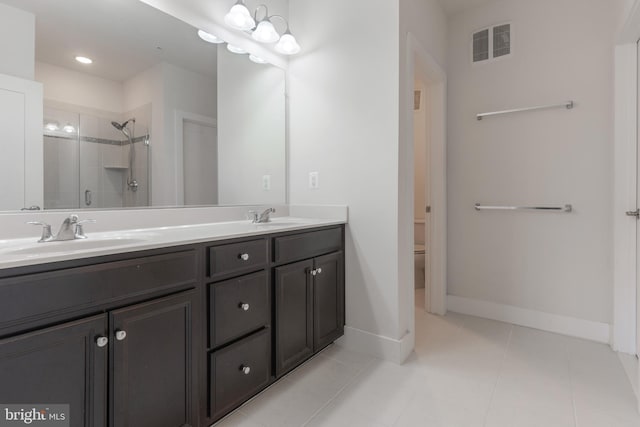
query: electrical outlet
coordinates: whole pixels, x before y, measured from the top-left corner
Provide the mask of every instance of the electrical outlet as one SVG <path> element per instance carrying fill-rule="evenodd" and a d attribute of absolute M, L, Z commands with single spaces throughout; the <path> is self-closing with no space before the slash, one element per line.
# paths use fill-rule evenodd
<path fill-rule="evenodd" d="M 268 191 L 271 189 L 271 175 L 264 175 L 262 178 L 262 186 L 263 190 Z"/>
<path fill-rule="evenodd" d="M 319 173 L 317 172 L 310 172 L 309 175 L 309 188 L 312 189 L 318 189 L 319 187 Z"/>

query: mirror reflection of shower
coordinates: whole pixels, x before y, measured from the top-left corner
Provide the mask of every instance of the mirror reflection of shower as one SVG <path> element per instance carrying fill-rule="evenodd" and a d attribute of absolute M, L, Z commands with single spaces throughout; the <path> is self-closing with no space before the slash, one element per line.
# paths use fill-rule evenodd
<path fill-rule="evenodd" d="M 114 121 L 111 122 L 112 126 L 123 133 L 127 138 L 129 142 L 129 172 L 127 180 L 127 186 L 130 191 L 136 192 L 138 189 L 138 181 L 134 178 L 135 150 L 133 143 L 133 139 L 135 138 L 135 128 L 130 132 L 127 126 L 130 122 L 135 126 L 135 118 L 131 118 L 120 124 Z"/>

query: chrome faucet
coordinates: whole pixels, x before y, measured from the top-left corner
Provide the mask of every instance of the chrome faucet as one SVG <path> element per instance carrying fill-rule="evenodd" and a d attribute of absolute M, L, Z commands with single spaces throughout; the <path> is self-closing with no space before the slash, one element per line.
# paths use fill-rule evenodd
<path fill-rule="evenodd" d="M 248 212 L 249 216 L 249 219 L 251 219 L 252 223 L 265 223 L 270 222 L 270 214 L 275 212 L 277 211 L 273 208 L 269 208 L 262 212 L 263 213 L 259 213 L 256 211 L 250 211 Z"/>
<path fill-rule="evenodd" d="M 38 242 L 40 243 L 56 241 L 65 241 L 79 239 L 85 239 L 88 237 L 84 234 L 83 225 L 85 223 L 95 223 L 96 221 L 91 219 L 79 221 L 78 215 L 72 214 L 64 220 L 57 234 L 54 236 L 51 231 L 51 227 L 48 223 L 33 221 L 27 223 L 30 224 L 43 226 L 42 236 Z"/>

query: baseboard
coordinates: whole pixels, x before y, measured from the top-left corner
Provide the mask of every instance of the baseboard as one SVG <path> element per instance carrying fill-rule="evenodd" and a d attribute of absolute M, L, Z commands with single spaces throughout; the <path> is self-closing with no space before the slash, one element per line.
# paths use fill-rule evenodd
<path fill-rule="evenodd" d="M 639 363 L 638 358 L 634 355 L 623 353 L 617 352 L 619 359 L 630 382 L 639 404 L 640 409 L 640 383 Z"/>
<path fill-rule="evenodd" d="M 404 363 L 413 350 L 415 338 L 413 332 L 407 333 L 402 339 L 398 340 L 364 331 L 356 328 L 345 326 L 344 331 L 344 335 L 335 343 L 347 349 L 372 355 L 372 356 L 399 364 Z"/>
<path fill-rule="evenodd" d="M 453 312 L 491 319 L 550 332 L 582 338 L 608 344 L 610 343 L 610 324 L 597 322 L 565 316 L 537 311 L 513 306 L 455 296 L 447 294 L 447 309 Z"/>

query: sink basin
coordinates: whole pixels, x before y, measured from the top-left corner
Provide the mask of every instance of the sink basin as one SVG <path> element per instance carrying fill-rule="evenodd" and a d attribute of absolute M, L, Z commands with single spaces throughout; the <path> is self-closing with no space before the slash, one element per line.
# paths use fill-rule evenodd
<path fill-rule="evenodd" d="M 148 241 L 141 238 L 134 238 L 116 237 L 116 238 L 76 240 L 57 242 L 35 243 L 27 247 L 23 247 L 13 250 L 6 251 L 5 254 L 24 255 L 35 255 L 53 253 L 81 251 L 95 249 L 99 249 L 126 245 L 139 244 Z"/>

